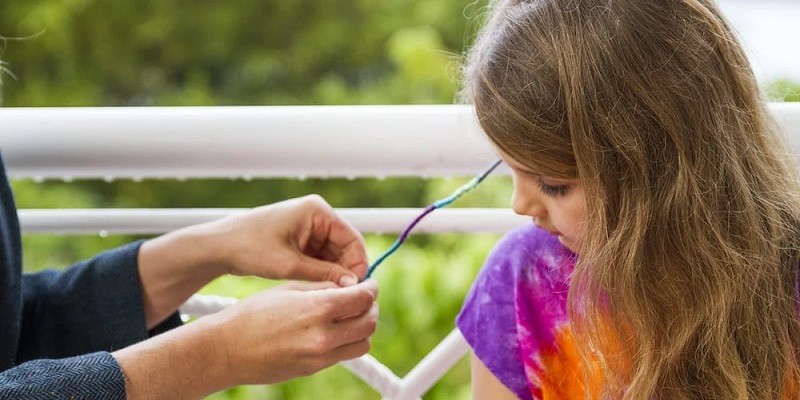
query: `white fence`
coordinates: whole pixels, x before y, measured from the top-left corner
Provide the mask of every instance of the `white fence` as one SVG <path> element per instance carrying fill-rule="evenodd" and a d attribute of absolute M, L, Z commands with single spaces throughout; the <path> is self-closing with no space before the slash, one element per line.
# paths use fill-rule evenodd
<path fill-rule="evenodd" d="M 248 179 L 267 177 L 302 177 L 474 176 L 496 157 L 480 131 L 470 106 L 370 106 L 366 107 L 219 107 L 137 108 L 0 108 L 0 146 L 11 178 L 58 179 L 69 181 L 76 178 L 115 179 L 175 178 L 182 179 L 221 177 Z M 63 210 L 20 210 L 22 230 L 29 233 L 159 233 L 214 219 L 240 210 L 232 209 L 115 209 Z M 369 355 L 343 364 L 379 391 L 387 399 L 402 400 L 419 398 L 469 350 L 458 331 L 452 332 L 404 378 L 399 378 Z M 449 209 L 436 212 L 418 226 L 420 232 L 503 232 L 528 220 L 503 209 Z M 399 232 L 418 210 L 380 208 L 336 210 L 364 232 Z M 800 104 L 770 104 L 785 129 L 789 142 L 796 154 L 800 154 Z M 230 299 L 197 296 L 181 309 L 185 312 L 202 315 L 232 304 Z"/>

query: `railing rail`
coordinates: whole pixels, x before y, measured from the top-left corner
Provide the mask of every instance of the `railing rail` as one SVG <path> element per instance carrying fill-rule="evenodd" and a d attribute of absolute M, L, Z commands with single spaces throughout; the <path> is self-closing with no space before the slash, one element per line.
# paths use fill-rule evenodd
<path fill-rule="evenodd" d="M 496 156 L 482 134 L 471 107 L 459 105 L 433 106 L 361 106 L 214 107 L 42 108 L 0 108 L 0 144 L 11 178 L 60 179 L 95 178 L 100 179 L 187 178 L 211 178 L 302 177 L 470 176 L 481 169 Z M 772 103 L 770 107 L 783 126 L 795 152 L 800 154 L 800 103 Z"/>
<path fill-rule="evenodd" d="M 446 176 L 471 175 L 495 158 L 476 122 L 471 108 L 464 106 L 374 106 L 356 107 L 289 106 L 283 107 L 155 107 L 105 108 L 0 108 L 0 141 L 10 176 L 15 178 L 56 179 L 91 178 L 107 179 L 180 178 L 328 177 Z"/>
<path fill-rule="evenodd" d="M 211 221 L 244 210 L 234 209 L 210 208 L 212 209 L 24 209 L 19 211 L 22 230 L 27 233 L 86 234 L 159 234 L 195 224 Z M 441 209 L 430 215 L 414 228 L 416 233 L 467 232 L 502 233 L 531 220 L 517 215 L 507 209 L 474 208 Z M 335 211 L 356 227 L 359 231 L 374 233 L 399 233 L 420 211 L 416 209 L 402 208 L 340 208 Z"/>

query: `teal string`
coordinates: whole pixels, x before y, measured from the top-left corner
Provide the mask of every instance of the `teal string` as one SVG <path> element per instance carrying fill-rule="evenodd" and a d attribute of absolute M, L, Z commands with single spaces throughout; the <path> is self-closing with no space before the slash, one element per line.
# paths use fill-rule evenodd
<path fill-rule="evenodd" d="M 445 198 L 439 200 L 428 206 L 416 217 L 412 221 L 404 230 L 392 246 L 374 261 L 369 267 L 364 279 L 368 279 L 379 265 L 399 248 L 405 242 L 413 228 L 426 216 L 436 209 L 445 207 L 451 204 L 459 198 L 480 184 L 503 160 L 498 160 L 494 162 L 480 174 Z"/>

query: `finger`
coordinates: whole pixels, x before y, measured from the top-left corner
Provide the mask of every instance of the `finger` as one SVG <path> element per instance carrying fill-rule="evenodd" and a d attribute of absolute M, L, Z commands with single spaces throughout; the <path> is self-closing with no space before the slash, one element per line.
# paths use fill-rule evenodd
<path fill-rule="evenodd" d="M 373 295 L 377 299 L 378 290 L 376 285 L 374 279 L 370 279 L 362 284 L 366 284 L 368 282 L 366 286 L 368 290 L 372 291 Z M 364 313 L 360 310 L 348 315 L 343 315 L 337 318 L 335 322 L 341 321 L 362 315 Z M 373 301 L 372 307 L 377 307 L 377 303 Z M 377 313 L 377 308 L 375 310 Z M 367 311 L 371 311 L 371 309 Z"/>
<path fill-rule="evenodd" d="M 331 260 L 351 271 L 359 278 L 363 277 L 366 273 L 368 263 L 366 253 L 363 242 L 359 240 L 351 242 L 345 246 L 340 248 L 332 242 L 328 242 L 320 251 L 324 258 Z M 324 257 L 327 255 L 335 257 L 331 259 Z"/>
<path fill-rule="evenodd" d="M 312 226 L 313 231 L 309 233 L 309 237 L 306 244 L 302 249 L 303 253 L 310 256 L 323 259 L 330 261 L 335 261 L 339 255 L 331 253 L 329 247 L 326 246 L 327 240 L 327 231 Z"/>
<path fill-rule="evenodd" d="M 358 277 L 364 276 L 367 266 L 367 256 L 363 237 L 358 230 L 340 216 L 329 206 L 319 205 L 312 220 L 312 231 L 309 238 L 308 247 L 305 252 L 339 264 L 356 273 Z"/>
<path fill-rule="evenodd" d="M 377 285 L 373 279 L 350 287 L 332 289 L 322 292 L 323 297 L 322 301 L 329 306 L 330 313 L 329 315 L 330 321 L 338 321 L 344 318 L 365 313 L 369 310 L 377 297 Z"/>
<path fill-rule="evenodd" d="M 337 215 L 331 223 L 330 236 L 324 248 L 331 254 L 337 254 L 336 262 L 341 265 L 356 273 L 358 277 L 363 277 L 366 272 L 368 261 L 366 250 L 363 237 L 351 224 Z"/>
<path fill-rule="evenodd" d="M 310 252 L 303 252 L 306 254 L 316 258 L 337 263 L 344 266 L 339 260 L 341 255 L 341 251 L 333 248 L 327 244 L 323 244 L 312 253 Z"/>
<path fill-rule="evenodd" d="M 328 281 L 337 283 L 341 286 L 350 286 L 358 282 L 358 278 L 355 273 L 334 262 L 327 261 L 308 256 L 304 254 L 299 255 L 298 265 L 294 270 L 291 278 L 313 281 Z"/>
<path fill-rule="evenodd" d="M 367 339 L 341 346 L 331 351 L 329 357 L 328 361 L 331 365 L 342 361 L 354 359 L 368 353 L 370 349 L 370 341 Z"/>
<path fill-rule="evenodd" d="M 365 275 L 368 265 L 363 250 L 362 243 L 358 242 L 353 242 L 350 247 L 343 249 L 333 247 L 332 243 L 328 242 L 325 246 L 319 249 L 315 255 L 319 259 L 331 261 L 354 273 L 359 278 Z"/>
<path fill-rule="evenodd" d="M 332 328 L 332 332 L 338 343 L 342 345 L 359 341 L 370 337 L 376 330 L 379 311 L 377 303 L 372 303 L 371 307 L 366 313 L 356 316 L 335 322 Z"/>
<path fill-rule="evenodd" d="M 321 282 L 313 282 L 293 281 L 277 286 L 276 288 L 295 290 L 302 291 L 308 291 L 330 289 L 339 287 L 338 285 L 332 282 L 325 281 Z"/>

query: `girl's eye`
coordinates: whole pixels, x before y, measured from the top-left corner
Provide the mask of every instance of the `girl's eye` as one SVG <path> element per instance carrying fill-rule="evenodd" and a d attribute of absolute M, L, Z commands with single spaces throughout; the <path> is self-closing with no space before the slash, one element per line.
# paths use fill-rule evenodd
<path fill-rule="evenodd" d="M 539 188 L 542 193 L 550 197 L 562 197 L 566 195 L 570 189 L 570 185 L 551 185 L 546 183 L 539 179 Z"/>
<path fill-rule="evenodd" d="M 571 188 L 570 184 L 549 184 L 544 181 L 542 177 L 531 171 L 520 169 L 516 170 L 522 174 L 537 181 L 540 191 L 547 196 L 555 198 L 564 196 L 568 193 Z"/>

